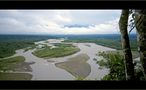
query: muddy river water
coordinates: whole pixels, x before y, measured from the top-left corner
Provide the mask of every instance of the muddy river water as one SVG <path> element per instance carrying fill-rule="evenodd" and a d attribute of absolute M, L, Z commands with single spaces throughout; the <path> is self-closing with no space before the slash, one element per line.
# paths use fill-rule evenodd
<path fill-rule="evenodd" d="M 89 56 L 89 60 L 87 62 L 90 66 L 91 67 L 91 71 L 87 77 L 86 78 L 86 79 L 91 80 L 99 80 L 104 76 L 107 74 L 108 74 L 109 70 L 105 68 L 101 69 L 99 69 L 99 65 L 92 59 L 96 58 L 98 60 L 102 60 L 100 59 L 102 58 L 97 55 L 96 54 L 100 51 L 107 51 L 116 50 L 106 47 L 102 46 L 92 43 L 74 43 L 72 44 L 76 46 L 81 49 L 80 50 L 80 51 L 72 55 L 67 56 L 63 57 L 47 59 L 39 58 L 33 55 L 32 52 L 36 49 L 32 50 L 29 50 L 25 52 L 22 52 L 25 50 L 17 50 L 15 56 L 24 56 L 26 60 L 26 62 L 36 62 L 33 64 L 31 64 L 32 72 L 30 72 L 33 76 L 32 80 L 75 80 L 75 77 L 71 74 L 65 70 L 55 66 L 55 63 L 65 62 L 66 61 L 70 58 L 77 56 L 75 55 L 83 54 L 87 54 Z"/>

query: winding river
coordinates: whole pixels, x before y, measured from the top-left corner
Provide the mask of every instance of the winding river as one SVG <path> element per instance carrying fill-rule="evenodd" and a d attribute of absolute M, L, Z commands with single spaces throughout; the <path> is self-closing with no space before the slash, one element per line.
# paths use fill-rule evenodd
<path fill-rule="evenodd" d="M 15 55 L 13 56 L 24 56 L 26 60 L 25 62 L 36 62 L 33 64 L 31 64 L 32 71 L 31 73 L 33 76 L 32 80 L 75 80 L 75 77 L 71 74 L 65 70 L 57 67 L 56 68 L 55 63 L 64 62 L 68 60 L 68 59 L 76 56 L 80 54 L 87 54 L 90 58 L 87 62 L 90 66 L 91 67 L 91 71 L 89 75 L 85 78 L 91 80 L 99 80 L 104 76 L 107 74 L 108 74 L 109 70 L 105 68 L 101 69 L 99 69 L 99 65 L 92 59 L 96 58 L 98 60 L 102 59 L 101 58 L 100 56 L 96 55 L 99 51 L 107 51 L 116 50 L 110 48 L 98 45 L 94 43 L 74 43 L 72 44 L 76 46 L 81 49 L 80 50 L 80 51 L 72 55 L 67 56 L 63 57 L 47 59 L 39 58 L 33 55 L 32 52 L 36 49 L 25 51 L 27 52 L 22 52 L 24 51 L 23 49 L 19 50 L 17 50 Z"/>

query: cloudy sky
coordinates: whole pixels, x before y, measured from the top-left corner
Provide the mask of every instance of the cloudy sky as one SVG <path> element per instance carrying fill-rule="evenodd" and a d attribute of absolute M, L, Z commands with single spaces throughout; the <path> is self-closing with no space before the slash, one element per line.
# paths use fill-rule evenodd
<path fill-rule="evenodd" d="M 120 33 L 119 31 L 118 22 L 121 12 L 121 10 L 0 10 L 0 34 L 115 34 Z"/>

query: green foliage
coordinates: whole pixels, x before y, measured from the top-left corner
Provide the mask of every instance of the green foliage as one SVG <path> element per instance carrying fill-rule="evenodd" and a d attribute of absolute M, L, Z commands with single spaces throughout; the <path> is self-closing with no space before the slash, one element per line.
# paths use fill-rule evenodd
<path fill-rule="evenodd" d="M 25 41 L 18 41 L 16 42 L 0 42 L 0 58 L 2 58 L 10 56 L 14 54 L 15 54 L 15 50 L 28 47 L 29 46 L 31 46 L 35 44 L 33 42 Z"/>
<path fill-rule="evenodd" d="M 59 44 L 61 45 L 57 45 L 57 48 L 53 48 L 51 49 L 50 47 L 46 47 L 40 50 L 40 49 L 33 52 L 33 54 L 37 56 L 37 57 L 46 58 L 60 57 L 69 55 L 75 53 L 79 51 L 79 48 L 76 47 L 71 45 L 72 44 Z"/>
<path fill-rule="evenodd" d="M 109 67 L 108 63 L 104 60 L 103 59 L 99 61 L 97 61 L 95 62 L 101 66 L 104 66 Z"/>
<path fill-rule="evenodd" d="M 4 71 L 9 70 L 14 70 L 12 69 L 16 66 L 15 65 L 25 61 L 25 58 L 22 56 L 18 56 L 14 57 L 5 59 L 0 59 L 0 70 Z"/>
<path fill-rule="evenodd" d="M 105 59 L 98 62 L 100 66 L 101 65 L 104 66 L 108 68 L 110 68 L 110 70 L 109 74 L 104 77 L 103 80 L 125 80 L 125 68 L 124 63 L 123 56 L 122 56 L 118 53 L 114 54 L 109 52 L 108 53 L 104 52 L 100 52 L 99 55 L 99 56 L 103 56 L 104 58 Z"/>
<path fill-rule="evenodd" d="M 110 70 L 109 74 L 103 77 L 103 80 L 126 80 L 125 74 L 125 70 L 124 59 L 123 52 L 122 54 L 120 50 L 120 52 L 115 51 L 117 52 L 110 51 L 106 51 L 108 52 L 100 52 L 98 53 L 100 57 L 101 56 L 105 59 L 103 59 L 99 61 L 96 62 L 101 66 L 103 66 L 110 69 Z M 135 74 L 136 80 L 144 80 L 144 78 L 141 65 L 140 62 L 135 62 L 135 64 L 134 64 L 136 68 L 135 69 Z M 133 51 L 134 55 L 132 56 L 136 58 L 138 56 L 134 56 L 138 53 L 135 51 Z"/>

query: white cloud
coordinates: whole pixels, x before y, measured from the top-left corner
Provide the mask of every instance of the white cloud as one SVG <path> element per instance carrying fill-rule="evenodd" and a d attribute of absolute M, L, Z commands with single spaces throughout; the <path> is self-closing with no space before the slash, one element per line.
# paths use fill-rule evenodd
<path fill-rule="evenodd" d="M 120 10 L 0 10 L 0 34 L 42 34 L 101 34 L 118 33 L 118 21 L 120 14 Z M 95 25 L 95 27 L 91 27 L 91 26 L 88 28 L 83 27 L 79 28 L 76 27 L 72 28 L 63 28 L 64 25 L 74 25 L 72 24 L 91 25 Z"/>
<path fill-rule="evenodd" d="M 67 28 L 61 28 L 63 29 L 59 31 L 63 31 L 63 33 L 68 34 L 107 34 L 108 33 L 109 34 L 118 33 L 118 29 L 117 31 L 118 27 L 118 22 L 117 24 L 118 20 L 117 22 L 118 18 L 117 20 L 109 21 L 108 23 L 104 23 L 95 25 L 95 27 L 91 27 L 91 26 L 88 28 L 83 28 L 85 27 L 79 28 L 69 28 L 65 27 Z"/>
<path fill-rule="evenodd" d="M 58 19 L 58 21 L 65 22 L 71 22 L 71 19 L 70 18 L 59 15 L 56 15 L 55 18 L 56 22 Z"/>

